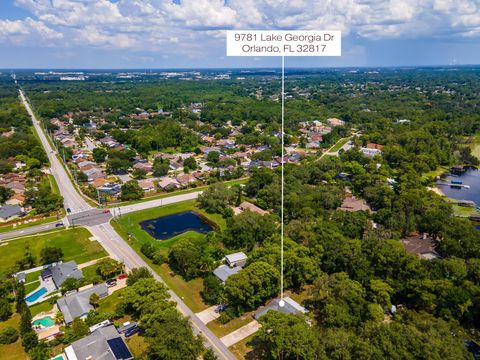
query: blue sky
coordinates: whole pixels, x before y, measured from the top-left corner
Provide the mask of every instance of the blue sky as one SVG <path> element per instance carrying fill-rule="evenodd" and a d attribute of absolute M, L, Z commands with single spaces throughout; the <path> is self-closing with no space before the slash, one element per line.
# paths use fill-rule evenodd
<path fill-rule="evenodd" d="M 148 68 L 265 67 L 279 66 L 280 60 L 276 58 L 235 58 L 225 56 L 225 29 L 309 29 L 342 31 L 342 58 L 287 58 L 286 66 L 392 66 L 470 64 L 480 64 L 480 0 L 225 0 L 0 0 L 0 68 Z"/>

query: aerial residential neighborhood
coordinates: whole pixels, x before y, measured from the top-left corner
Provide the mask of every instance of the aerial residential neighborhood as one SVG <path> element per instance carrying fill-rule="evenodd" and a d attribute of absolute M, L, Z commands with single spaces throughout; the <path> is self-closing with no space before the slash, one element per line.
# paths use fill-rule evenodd
<path fill-rule="evenodd" d="M 224 123 L 216 121 L 211 102 L 192 99 L 158 111 L 145 105 L 121 112 L 117 109 L 85 110 L 92 101 L 85 93 L 83 110 L 42 110 L 56 92 L 49 84 L 37 81 L 44 75 L 25 73 L 20 91 L 6 76 L 4 85 L 10 92 L 10 102 L 21 115 L 24 108 L 22 127 L 13 127 L 3 138 L 6 146 L 30 125 L 39 137 L 30 139 L 37 150 L 7 157 L 5 170 L 0 177 L 3 200 L 0 210 L 0 253 L 7 259 L 2 266 L 5 285 L 13 281 L 16 291 L 5 304 L 16 307 L 6 312 L 6 323 L 30 323 L 30 327 L 7 326 L 5 332 L 19 354 L 40 354 L 57 360 L 102 357 L 114 359 L 147 358 L 172 346 L 163 330 L 176 335 L 176 351 L 184 357 L 246 358 L 271 345 L 268 334 L 286 321 L 305 336 L 315 331 L 346 331 L 367 323 L 382 327 L 399 322 L 398 326 L 415 327 L 422 321 L 445 327 L 442 337 L 452 336 L 452 324 L 440 325 L 440 311 L 453 311 L 447 303 L 434 309 L 417 298 L 423 281 L 447 281 L 458 290 L 470 292 L 443 270 L 455 263 L 467 270 L 456 275 L 474 283 L 475 245 L 479 238 L 475 225 L 478 214 L 475 201 L 455 196 L 472 188 L 458 177 L 472 173 L 478 163 L 475 141 L 461 146 L 445 137 L 435 138 L 424 135 L 430 146 L 420 146 L 408 161 L 402 159 L 423 125 L 410 129 L 412 122 L 389 120 L 390 128 L 375 127 L 375 119 L 365 124 L 331 114 L 293 123 L 285 133 L 285 154 L 281 153 L 278 123 L 235 118 L 235 110 L 223 110 L 234 118 Z M 308 97 L 300 95 L 308 90 L 297 85 L 290 90 L 287 104 L 297 98 L 311 106 L 316 75 L 309 75 Z M 281 168 L 285 171 L 284 225 L 284 254 L 280 255 Z M 236 86 L 256 89 L 258 80 L 276 82 L 275 77 L 241 80 Z M 470 355 L 475 340 L 464 338 L 454 350 Z M 285 291 L 279 295 L 281 256 Z M 463 328 L 475 327 L 475 321 L 460 317 Z M 384 75 L 391 91 L 398 91 L 388 72 Z M 149 308 L 159 303 L 150 299 L 160 299 L 162 306 L 158 313 Z M 311 346 L 326 346 L 332 339 L 327 337 Z M 444 295 L 433 289 L 429 293 L 439 299 Z M 447 143 L 453 151 L 436 151 Z M 363 92 L 350 81 L 352 93 Z M 465 231 L 459 248 L 458 230 Z M 473 316 L 476 308 L 472 305 L 465 310 Z M 255 96 L 238 102 L 261 101 Z M 87 90 L 94 74 L 83 82 Z M 139 85 L 134 86 L 156 88 L 157 83 Z M 407 314 L 412 317 L 408 323 L 400 323 Z M 163 134 L 176 137 L 177 144 Z M 405 267 L 423 272 L 404 271 Z M 112 89 L 122 86 L 113 82 Z"/>
<path fill-rule="evenodd" d="M 319 1 L 109 0 L 3 0 L 0 9 L 0 360 L 353 360 L 480 359 L 480 27 L 480 4 L 473 0 L 390 1 L 372 0 Z"/>

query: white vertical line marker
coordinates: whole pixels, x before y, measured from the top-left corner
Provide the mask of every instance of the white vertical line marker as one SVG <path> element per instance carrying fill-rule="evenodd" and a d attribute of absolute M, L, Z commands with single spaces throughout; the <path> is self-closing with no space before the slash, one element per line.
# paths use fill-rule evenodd
<path fill-rule="evenodd" d="M 284 86 L 285 68 L 285 59 L 282 55 L 282 71 L 281 90 L 282 94 L 281 117 L 281 174 L 281 264 L 280 293 L 280 306 L 283 307 L 284 305 L 283 295 L 284 291 L 284 122 L 285 100 L 285 90 Z"/>

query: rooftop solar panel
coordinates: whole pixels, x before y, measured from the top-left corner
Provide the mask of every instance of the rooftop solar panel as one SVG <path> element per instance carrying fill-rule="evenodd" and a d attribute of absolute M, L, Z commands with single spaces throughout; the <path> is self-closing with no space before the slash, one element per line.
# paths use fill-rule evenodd
<path fill-rule="evenodd" d="M 112 339 L 108 340 L 107 341 L 107 342 L 117 360 L 125 360 L 132 359 L 133 357 L 130 352 L 128 348 L 124 342 L 120 337 Z"/>

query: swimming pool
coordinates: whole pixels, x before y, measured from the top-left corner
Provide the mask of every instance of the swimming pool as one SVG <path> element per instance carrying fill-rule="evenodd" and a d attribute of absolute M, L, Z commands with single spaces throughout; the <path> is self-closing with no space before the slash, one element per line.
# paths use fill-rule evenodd
<path fill-rule="evenodd" d="M 44 287 L 43 287 L 39 289 L 25 298 L 26 302 L 31 303 L 36 301 L 42 296 L 48 292 L 46 288 Z"/>
<path fill-rule="evenodd" d="M 47 328 L 55 325 L 55 321 L 50 316 L 46 316 L 46 317 L 36 320 L 33 323 L 34 326 L 39 326 L 39 325 L 45 328 Z"/>

